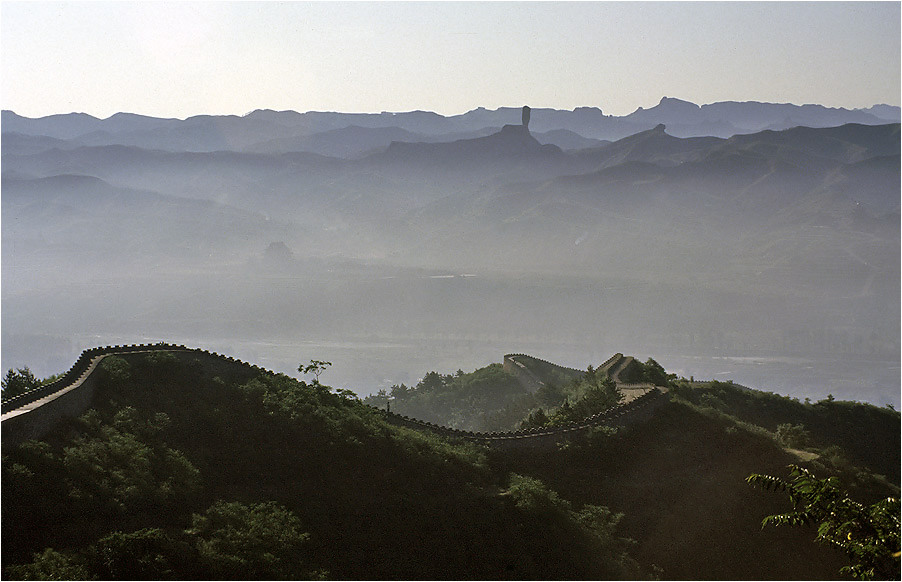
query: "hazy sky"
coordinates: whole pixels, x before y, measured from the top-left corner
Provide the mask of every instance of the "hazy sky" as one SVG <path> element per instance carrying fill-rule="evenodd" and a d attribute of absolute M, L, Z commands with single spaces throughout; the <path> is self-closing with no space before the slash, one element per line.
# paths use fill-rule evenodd
<path fill-rule="evenodd" d="M 900 106 L 900 2 L 752 3 L 431 2 L 361 3 L 313 2 L 152 2 L 74 2 L 52 3 L 2 1 L 0 7 L 0 106 L 30 117 L 80 110 L 102 118 L 119 111 L 180 118 L 198 114 L 242 114 L 258 108 L 360 112 L 428 110 L 451 115 L 479 107 L 521 106 L 568 108 L 594 105 L 615 116 L 654 105 L 665 95 L 703 104 L 723 100 L 812 103 L 851 108 L 883 103 Z"/>

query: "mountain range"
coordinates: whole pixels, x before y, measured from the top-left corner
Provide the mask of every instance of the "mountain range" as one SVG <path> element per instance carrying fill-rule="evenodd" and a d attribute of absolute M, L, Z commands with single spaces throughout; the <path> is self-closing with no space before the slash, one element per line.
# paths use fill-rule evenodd
<path fill-rule="evenodd" d="M 475 338 L 548 351 L 562 345 L 625 345 L 640 353 L 682 352 L 830 358 L 842 354 L 880 362 L 865 385 L 872 400 L 898 398 L 899 297 L 900 125 L 882 118 L 899 108 L 856 110 L 750 103 L 693 104 L 665 98 L 658 106 L 622 117 L 604 116 L 599 109 L 533 110 L 529 128 L 520 125 L 520 109 L 478 110 L 450 118 L 427 112 L 360 114 L 256 111 L 243 117 L 204 116 L 175 121 L 119 113 L 103 121 L 80 113 L 31 119 L 2 112 L 4 366 L 28 357 L 15 349 L 38 330 L 48 347 L 79 332 L 101 337 L 145 336 L 275 338 L 408 346 L 455 338 L 470 346 Z M 368 391 L 398 377 L 403 364 L 375 355 L 360 366 Z M 824 390 L 864 390 L 844 366 L 824 381 Z M 685 135 L 680 128 L 723 122 L 742 130 L 728 135 Z M 276 242 L 289 251 L 280 263 L 264 262 L 264 251 Z M 433 345 L 430 358 L 446 349 Z"/>
<path fill-rule="evenodd" d="M 238 150 L 271 153 L 305 151 L 341 157 L 354 157 L 396 141 L 418 142 L 455 140 L 488 135 L 507 125 L 520 123 L 520 108 L 504 107 L 492 111 L 481 107 L 460 115 L 446 116 L 424 111 L 370 114 L 257 110 L 242 116 L 194 116 L 184 120 L 118 113 L 104 120 L 83 113 L 61 114 L 31 120 L 4 109 L 0 122 L 3 132 L 45 136 L 74 141 L 81 145 L 126 145 L 176 151 Z M 543 143 L 552 143 L 566 149 L 579 149 L 591 144 L 585 140 L 613 141 L 663 124 L 667 125 L 671 134 L 678 137 L 714 136 L 723 137 L 766 130 L 781 130 L 797 126 L 828 127 L 854 123 L 872 125 L 900 122 L 900 107 L 882 105 L 852 110 L 820 106 L 747 102 L 722 102 L 702 105 L 664 96 L 658 105 L 623 116 L 605 115 L 598 107 L 582 107 L 571 110 L 536 108 L 531 128 Z"/>

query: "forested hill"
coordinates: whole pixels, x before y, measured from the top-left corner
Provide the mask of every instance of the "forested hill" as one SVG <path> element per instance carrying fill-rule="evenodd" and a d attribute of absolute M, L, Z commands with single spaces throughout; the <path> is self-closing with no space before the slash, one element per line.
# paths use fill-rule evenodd
<path fill-rule="evenodd" d="M 804 403 L 723 383 L 692 383 L 668 377 L 669 398 L 646 420 L 619 427 L 599 426 L 562 441 L 562 447 L 499 449 L 390 423 L 385 413 L 360 402 L 349 392 L 272 373 L 224 358 L 163 349 L 106 356 L 91 373 L 94 393 L 86 413 L 61 421 L 41 439 L 14 446 L 3 439 L 3 565 L 6 578 L 47 579 L 273 579 L 314 577 L 344 579 L 635 579 L 655 576 L 672 579 L 834 579 L 846 560 L 844 554 L 813 542 L 813 528 L 760 529 L 763 516 L 788 509 L 783 496 L 749 486 L 744 480 L 752 471 L 785 476 L 787 463 L 800 463 L 821 476 L 836 475 L 855 497 L 866 504 L 898 492 L 899 478 L 885 469 L 899 464 L 899 413 L 849 401 Z M 866 458 L 848 436 L 852 427 L 873 454 Z M 605 384 L 601 375 L 587 376 L 600 391 Z"/>

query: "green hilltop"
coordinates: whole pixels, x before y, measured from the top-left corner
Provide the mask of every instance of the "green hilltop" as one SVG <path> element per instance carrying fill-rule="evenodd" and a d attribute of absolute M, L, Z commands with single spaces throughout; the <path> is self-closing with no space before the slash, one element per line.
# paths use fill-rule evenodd
<path fill-rule="evenodd" d="M 508 361 L 468 373 L 428 374 L 420 383 L 361 400 L 349 392 L 240 364 L 161 348 L 147 352 L 107 354 L 92 373 L 97 378 L 89 409 L 59 422 L 43 437 L 18 444 L 3 436 L 2 557 L 5 578 L 42 579 L 835 579 L 848 560 L 842 551 L 814 542 L 815 527 L 761 529 L 764 516 L 789 510 L 785 495 L 750 486 L 745 480 L 752 472 L 785 476 L 789 464 L 799 464 L 821 477 L 835 476 L 854 499 L 867 504 L 899 494 L 900 416 L 895 410 L 830 399 L 809 403 L 721 382 L 694 382 L 668 375 L 653 359 L 643 363 L 620 354 L 595 368 L 579 371 L 517 355 L 538 384 L 521 381 Z M 405 416 L 466 430 L 517 431 L 516 446 L 498 446 L 484 434 L 443 431 Z M 663 395 L 643 415 L 639 391 Z M 640 402 L 631 409 L 619 400 Z"/>

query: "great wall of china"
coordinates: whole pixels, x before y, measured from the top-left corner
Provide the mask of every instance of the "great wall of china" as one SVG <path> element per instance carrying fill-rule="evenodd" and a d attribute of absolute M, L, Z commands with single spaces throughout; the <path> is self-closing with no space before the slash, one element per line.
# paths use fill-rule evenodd
<path fill-rule="evenodd" d="M 104 358 L 111 356 L 127 357 L 156 352 L 168 352 L 180 358 L 201 362 L 212 369 L 221 369 L 225 366 L 239 366 L 259 374 L 275 374 L 270 371 L 234 358 L 199 349 L 163 343 L 101 347 L 85 350 L 70 369 L 58 380 L 3 401 L 0 423 L 4 445 L 14 445 L 29 439 L 40 438 L 62 419 L 79 416 L 90 409 L 98 377 L 94 373 Z M 477 442 L 500 448 L 512 448 L 554 446 L 562 440 L 581 434 L 596 426 L 624 426 L 650 418 L 656 407 L 670 399 L 667 388 L 649 385 L 620 384 L 621 389 L 630 396 L 619 405 L 576 423 L 561 427 L 504 432 L 482 433 L 457 430 L 377 409 L 390 424 L 421 430 L 427 430 L 442 436 Z M 572 374 L 581 371 L 563 367 L 521 354 L 505 355 L 503 366 L 530 390 L 538 389 L 543 383 L 521 360 L 527 358 Z M 617 354 L 600 367 L 616 382 L 634 359 Z"/>

